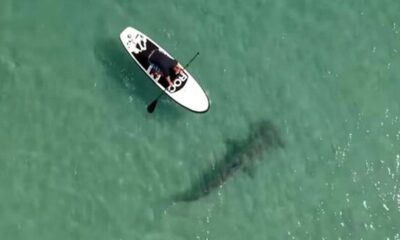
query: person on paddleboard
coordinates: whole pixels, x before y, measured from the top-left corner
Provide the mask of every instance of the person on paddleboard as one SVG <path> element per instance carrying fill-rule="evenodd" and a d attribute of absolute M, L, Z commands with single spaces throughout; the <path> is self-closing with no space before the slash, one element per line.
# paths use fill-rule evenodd
<path fill-rule="evenodd" d="M 173 84 L 172 80 L 182 71 L 183 71 L 183 67 L 174 59 L 172 59 L 168 56 L 157 49 L 151 52 L 148 58 L 149 62 L 154 65 L 158 68 L 153 74 L 154 74 L 156 78 L 160 75 L 164 76 L 168 82 L 171 87 Z"/>

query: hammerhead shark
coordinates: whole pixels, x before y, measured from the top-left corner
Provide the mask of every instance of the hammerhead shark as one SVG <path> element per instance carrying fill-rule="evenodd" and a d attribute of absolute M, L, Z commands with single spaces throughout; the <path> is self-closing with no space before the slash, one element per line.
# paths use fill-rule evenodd
<path fill-rule="evenodd" d="M 174 197 L 174 201 L 179 202 L 183 201 L 187 202 L 197 200 L 211 193 L 213 189 L 215 189 L 221 186 L 231 177 L 241 169 L 242 169 L 248 173 L 250 173 L 252 163 L 261 157 L 262 154 L 273 148 L 285 147 L 277 130 L 270 121 L 265 120 L 252 124 L 249 133 L 245 139 L 235 140 L 226 140 L 227 151 L 223 158 L 201 174 L 200 178 L 193 182 L 190 188 Z"/>

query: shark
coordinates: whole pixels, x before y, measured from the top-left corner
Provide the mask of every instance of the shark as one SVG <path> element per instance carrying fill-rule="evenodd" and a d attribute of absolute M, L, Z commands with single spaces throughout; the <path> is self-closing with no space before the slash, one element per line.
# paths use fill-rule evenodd
<path fill-rule="evenodd" d="M 188 202 L 197 200 L 210 194 L 214 190 L 222 186 L 229 179 L 241 170 L 251 175 L 255 174 L 253 166 L 255 161 L 259 159 L 267 151 L 276 148 L 281 148 L 285 146 L 278 131 L 271 121 L 267 120 L 262 120 L 251 124 L 249 133 L 244 139 L 226 140 L 225 142 L 227 150 L 221 159 L 213 164 L 203 172 L 200 175 L 196 180 L 192 182 L 190 187 L 184 191 L 178 194 L 174 198 L 174 202 Z"/>

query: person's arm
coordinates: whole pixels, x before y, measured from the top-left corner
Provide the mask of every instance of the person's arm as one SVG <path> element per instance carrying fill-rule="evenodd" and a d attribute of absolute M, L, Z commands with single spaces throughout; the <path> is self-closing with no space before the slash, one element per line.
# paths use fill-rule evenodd
<path fill-rule="evenodd" d="M 179 70 L 179 73 L 184 70 L 183 66 L 182 65 L 178 63 L 177 66 Z"/>
<path fill-rule="evenodd" d="M 170 78 L 170 76 L 167 76 L 166 78 L 170 86 L 174 85 L 173 84 L 173 83 Z"/>

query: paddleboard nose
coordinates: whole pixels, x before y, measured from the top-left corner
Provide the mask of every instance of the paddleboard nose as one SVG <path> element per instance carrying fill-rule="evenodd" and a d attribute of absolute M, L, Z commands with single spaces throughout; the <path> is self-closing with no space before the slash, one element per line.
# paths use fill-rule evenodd
<path fill-rule="evenodd" d="M 171 94 L 172 95 L 170 96 L 179 101 L 176 101 L 183 106 L 194 112 L 203 113 L 208 111 L 210 107 L 210 105 L 208 97 L 205 92 L 196 81 L 188 81 L 184 87 L 181 90 Z"/>
<path fill-rule="evenodd" d="M 202 97 L 198 96 L 200 98 L 205 100 L 200 101 L 196 101 L 191 108 L 192 109 L 197 112 L 201 113 L 206 112 L 209 110 L 210 105 L 206 95 L 204 93 Z"/>

